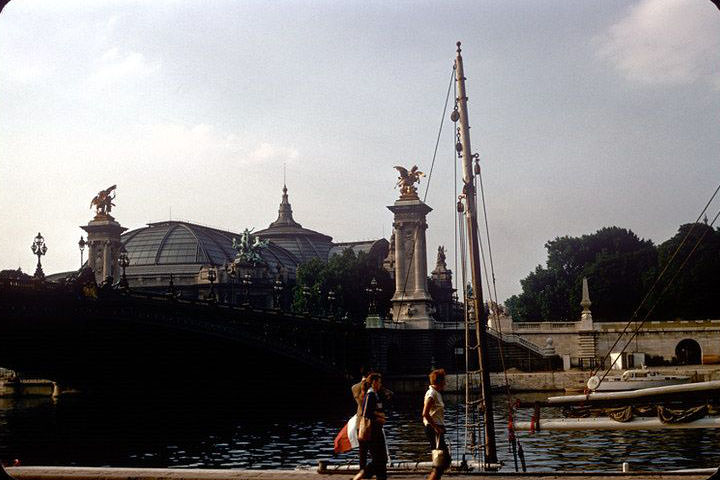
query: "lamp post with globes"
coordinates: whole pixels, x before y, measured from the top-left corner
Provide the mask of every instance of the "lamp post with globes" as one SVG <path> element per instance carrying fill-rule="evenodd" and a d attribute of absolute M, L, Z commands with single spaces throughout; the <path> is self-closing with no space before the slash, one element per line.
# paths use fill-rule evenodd
<path fill-rule="evenodd" d="M 232 304 L 235 302 L 234 295 L 234 281 L 237 276 L 236 266 L 234 262 L 227 262 L 224 264 L 224 268 L 229 278 L 230 282 L 230 298 L 228 303 Z"/>
<path fill-rule="evenodd" d="M 366 290 L 368 297 L 368 314 L 377 314 L 377 295 L 383 290 L 378 287 L 378 281 L 374 278 L 370 281 L 370 286 Z"/>
<path fill-rule="evenodd" d="M 275 281 L 273 287 L 273 304 L 275 309 L 281 309 L 281 305 L 282 291 L 284 290 L 284 286 L 281 278 L 279 276 Z"/>
<path fill-rule="evenodd" d="M 304 298 L 305 302 L 305 311 L 304 313 L 309 315 L 310 313 L 310 303 L 311 291 L 310 287 L 306 286 L 302 286 L 302 294 Z"/>
<path fill-rule="evenodd" d="M 253 282 L 250 274 L 245 274 L 242 276 L 243 294 L 244 300 L 243 305 L 248 306 L 250 305 L 250 288 Z"/>
<path fill-rule="evenodd" d="M 81 259 L 80 264 L 80 269 L 82 269 L 84 262 L 83 253 L 87 243 L 81 235 L 78 245 L 80 252 Z"/>
<path fill-rule="evenodd" d="M 209 300 L 215 302 L 216 298 L 214 290 L 214 283 L 217 278 L 217 274 L 215 266 L 211 265 L 207 273 L 207 277 L 210 284 Z"/>
<path fill-rule="evenodd" d="M 328 304 L 329 316 L 333 318 L 335 317 L 335 307 L 336 295 L 334 290 L 330 289 L 328 292 L 327 301 L 328 299 Z"/>
<path fill-rule="evenodd" d="M 39 232 L 35 238 L 31 247 L 32 253 L 38 257 L 38 261 L 34 277 L 38 279 L 44 279 L 45 275 L 42 269 L 41 262 L 41 256 L 45 255 L 47 250 L 44 239 L 40 232 Z"/>
<path fill-rule="evenodd" d="M 127 290 L 129 286 L 126 276 L 126 269 L 129 265 L 130 261 L 126 250 L 123 248 L 118 257 L 118 264 L 122 269 L 122 273 L 121 278 L 119 284 L 120 289 Z"/>

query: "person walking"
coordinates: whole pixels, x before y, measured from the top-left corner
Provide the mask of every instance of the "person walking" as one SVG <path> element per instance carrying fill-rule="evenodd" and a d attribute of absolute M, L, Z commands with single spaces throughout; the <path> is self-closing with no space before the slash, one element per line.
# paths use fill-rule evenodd
<path fill-rule="evenodd" d="M 357 410 L 356 414 L 358 421 L 363 414 L 364 399 L 370 386 L 367 378 L 370 372 L 362 368 L 362 379 L 351 387 L 351 391 L 357 405 Z M 359 458 L 359 467 L 361 471 L 366 468 L 368 452 L 368 442 L 358 440 Z"/>
<path fill-rule="evenodd" d="M 362 416 L 371 421 L 370 428 L 371 432 L 370 439 L 366 441 L 360 440 L 360 451 L 363 452 L 363 443 L 365 443 L 365 447 L 370 454 L 371 460 L 354 476 L 353 480 L 360 480 L 364 478 L 370 478 L 374 475 L 380 480 L 386 480 L 387 476 L 387 463 L 388 459 L 384 432 L 383 427 L 386 418 L 381 398 L 379 394 L 382 384 L 382 379 L 380 374 L 376 373 L 370 373 L 367 378 L 367 382 L 370 387 L 367 391 L 364 398 L 363 405 Z"/>
<path fill-rule="evenodd" d="M 440 480 L 444 472 L 451 465 L 451 460 L 448 446 L 445 440 L 444 411 L 444 404 L 442 393 L 444 391 L 446 380 L 446 374 L 444 369 L 435 369 L 429 375 L 430 384 L 424 398 L 424 403 L 422 417 L 431 450 L 442 450 L 442 461 L 438 462 L 433 461 L 433 468 L 427 480 Z"/>
<path fill-rule="evenodd" d="M 363 407 L 364 397 L 367 392 L 368 387 L 367 382 L 367 378 L 370 372 L 364 368 L 361 371 L 361 381 L 351 386 L 351 392 L 356 402 L 357 406 L 357 415 L 361 417 Z"/>

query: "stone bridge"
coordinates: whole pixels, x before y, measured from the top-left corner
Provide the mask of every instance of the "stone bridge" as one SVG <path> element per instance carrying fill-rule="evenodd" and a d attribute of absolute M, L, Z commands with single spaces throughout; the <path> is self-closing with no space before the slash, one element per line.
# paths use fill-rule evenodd
<path fill-rule="evenodd" d="M 365 353 L 365 330 L 362 325 L 339 321 L 332 317 L 317 317 L 271 309 L 263 309 L 131 292 L 101 291 L 95 299 L 48 284 L 22 284 L 0 283 L 0 365 L 61 380 L 71 384 L 94 384 L 113 377 L 125 380 L 152 377 L 159 380 L 169 378 L 192 385 L 195 380 L 212 377 L 247 382 L 247 377 L 256 378 L 260 385 L 273 379 L 284 384 L 313 377 L 344 381 L 358 372 Z"/>
<path fill-rule="evenodd" d="M 345 382 L 356 377 L 363 365 L 391 375 L 424 375 L 435 365 L 453 371 L 464 370 L 464 324 L 437 323 L 431 329 L 404 329 L 397 325 L 368 329 L 364 324 L 283 311 L 225 304 L 128 291 L 100 290 L 96 299 L 79 292 L 48 283 L 0 281 L 0 365 L 34 375 L 49 377 L 66 384 L 92 387 L 134 382 L 171 383 L 189 388 L 214 388 L 211 383 L 248 382 L 248 375 L 263 389 L 269 384 L 300 383 L 319 378 L 333 382 Z M 504 347 L 506 366 L 529 371 L 559 368 L 559 357 L 538 347 L 516 335 L 502 335 L 490 330 L 490 369 L 501 370 L 500 345 Z M 477 368 L 476 355 L 470 355 L 470 369 Z"/>

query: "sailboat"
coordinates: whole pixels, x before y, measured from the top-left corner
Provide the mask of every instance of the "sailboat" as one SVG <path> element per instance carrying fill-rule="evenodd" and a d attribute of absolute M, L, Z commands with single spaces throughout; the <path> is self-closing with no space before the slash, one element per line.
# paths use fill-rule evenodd
<path fill-rule="evenodd" d="M 452 114 L 451 119 L 458 122 L 459 139 L 456 149 L 462 161 L 462 173 L 463 187 L 458 206 L 458 211 L 464 214 L 466 226 L 472 290 L 474 294 L 465 300 L 472 302 L 474 320 L 465 314 L 466 353 L 470 348 L 470 325 L 474 322 L 475 340 L 475 347 L 478 357 L 480 384 L 480 398 L 477 402 L 483 417 L 482 427 L 483 441 L 482 445 L 484 462 L 480 465 L 482 470 L 491 471 L 499 470 L 500 465 L 498 461 L 493 412 L 494 412 L 489 370 L 488 343 L 488 316 L 483 300 L 482 279 L 478 231 L 477 204 L 477 193 L 472 161 L 478 157 L 472 154 L 462 53 L 461 42 L 457 42 L 455 65 L 455 76 L 457 93 L 456 108 Z M 470 392 L 470 372 L 466 372 L 466 431 L 470 426 L 469 408 L 472 403 Z"/>
<path fill-rule="evenodd" d="M 535 413 L 532 422 L 513 422 L 511 417 L 509 432 L 511 445 L 515 448 L 514 430 L 556 430 L 615 429 L 720 428 L 720 418 L 706 418 L 706 414 L 715 407 L 720 407 L 720 381 L 697 384 L 686 384 L 640 389 L 629 392 L 596 392 L 567 397 L 551 397 L 542 406 L 573 407 L 581 411 L 590 407 L 602 406 L 615 408 L 618 416 L 626 415 L 618 421 L 604 417 L 598 418 L 579 418 L 540 420 L 540 403 L 534 403 Z M 473 154 L 470 141 L 467 102 L 461 45 L 458 41 L 455 68 L 457 93 L 456 108 L 452 115 L 452 121 L 458 121 L 459 140 L 457 150 L 462 159 L 463 189 L 458 209 L 464 213 L 466 224 L 472 287 L 474 294 L 470 299 L 476 317 L 473 322 L 466 316 L 466 337 L 470 334 L 470 323 L 474 323 L 480 376 L 480 405 L 483 416 L 484 436 L 482 445 L 484 461 L 478 464 L 479 470 L 496 471 L 501 466 L 498 461 L 493 414 L 493 405 L 488 366 L 488 313 L 484 307 L 481 275 L 476 198 L 476 190 L 472 161 L 478 157 Z M 635 405 L 644 402 L 657 402 L 654 412 L 659 418 L 632 418 L 638 414 Z M 686 400 L 690 395 L 696 402 L 687 409 L 677 410 L 678 401 Z M 596 388 L 602 383 L 602 379 L 593 376 L 589 391 Z M 663 478 L 664 473 L 647 472 L 642 478 Z M 470 392 L 466 390 L 466 413 L 471 403 Z M 470 388 L 466 378 L 466 389 Z"/>

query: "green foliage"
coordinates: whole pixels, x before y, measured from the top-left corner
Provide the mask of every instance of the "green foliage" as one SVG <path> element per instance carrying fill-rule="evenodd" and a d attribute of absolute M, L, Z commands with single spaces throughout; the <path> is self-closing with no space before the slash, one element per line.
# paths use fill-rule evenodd
<path fill-rule="evenodd" d="M 378 281 L 378 287 L 383 290 L 377 294 L 378 312 L 386 312 L 389 308 L 394 286 L 389 274 L 376 264 L 374 260 L 361 251 L 357 256 L 351 249 L 346 249 L 340 255 L 335 255 L 326 263 L 317 259 L 313 259 L 300 265 L 297 271 L 297 284 L 293 293 L 294 297 L 293 308 L 297 311 L 309 311 L 317 314 L 329 311 L 328 292 L 333 289 L 336 298 L 335 305 L 336 311 L 342 314 L 347 313 L 349 317 L 358 320 L 362 319 L 367 315 L 368 297 L 366 290 L 374 277 Z M 303 287 L 310 287 L 310 293 L 309 297 L 303 294 Z"/>
<path fill-rule="evenodd" d="M 660 319 L 682 318 L 691 319 L 716 318 L 720 317 L 720 305 L 717 301 L 720 297 L 720 232 L 703 223 L 682 225 L 675 236 L 658 246 L 659 271 L 665 270 L 675 251 L 681 247 L 664 275 L 659 290 L 663 289 L 670 282 L 666 292 L 662 297 L 655 313 Z M 689 259 L 685 262 L 689 254 Z"/>
<path fill-rule="evenodd" d="M 605 227 L 592 234 L 579 237 L 558 237 L 546 243 L 548 258 L 546 267 L 539 266 L 521 281 L 523 292 L 508 299 L 506 305 L 516 321 L 575 321 L 579 318 L 582 278 L 587 275 L 591 293 L 593 317 L 604 320 L 626 320 L 641 300 L 656 270 L 657 252 L 651 241 L 639 239 L 632 231 L 617 227 Z"/>

